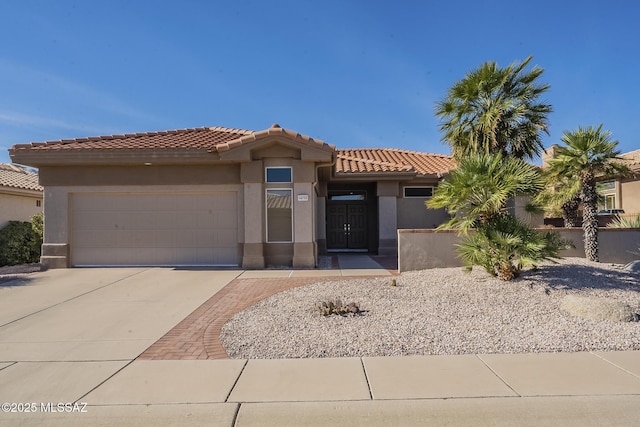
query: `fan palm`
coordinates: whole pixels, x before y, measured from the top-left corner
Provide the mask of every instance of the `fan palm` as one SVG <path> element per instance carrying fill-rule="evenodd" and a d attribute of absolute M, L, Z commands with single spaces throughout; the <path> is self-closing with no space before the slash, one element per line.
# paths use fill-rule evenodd
<path fill-rule="evenodd" d="M 460 234 L 465 236 L 458 248 L 458 253 L 468 266 L 479 265 L 485 268 L 487 272 L 506 280 L 516 277 L 524 266 L 530 264 L 535 265 L 537 261 L 556 257 L 563 242 L 554 233 L 539 233 L 513 216 L 509 215 L 505 206 L 508 199 L 516 195 L 538 193 L 544 188 L 544 182 L 537 168 L 520 159 L 504 157 L 500 154 L 475 154 L 461 160 L 457 169 L 438 186 L 433 196 L 427 203 L 428 208 L 446 208 L 453 218 L 437 229 L 454 228 Z M 472 227 L 474 232 L 468 233 Z"/>
<path fill-rule="evenodd" d="M 580 186 L 580 196 L 583 206 L 583 222 L 585 257 L 592 261 L 599 261 L 598 252 L 598 227 L 597 208 L 598 194 L 596 190 L 596 179 L 600 176 L 609 176 L 628 173 L 628 168 L 621 163 L 615 162 L 619 157 L 620 152 L 616 150 L 618 142 L 611 139 L 611 131 L 602 131 L 602 123 L 597 127 L 590 126 L 585 128 L 581 127 L 571 132 L 565 131 L 561 139 L 565 145 L 558 147 L 555 157 L 549 161 L 549 173 L 558 176 L 563 176 L 569 179 L 576 177 Z"/>
<path fill-rule="evenodd" d="M 523 70 L 531 60 L 531 56 L 521 63 L 514 63 L 505 68 L 499 68 L 496 62 L 487 62 L 479 68 L 469 73 L 450 88 L 444 100 L 436 104 L 436 114 L 441 120 L 440 130 L 444 133 L 442 140 L 452 148 L 453 154 L 458 160 L 471 153 L 498 153 L 525 159 L 531 159 L 539 155 L 543 147 L 541 139 L 541 132 L 548 133 L 547 115 L 553 110 L 550 105 L 538 101 L 539 97 L 549 89 L 549 85 L 536 82 L 544 70 L 536 66 L 528 72 Z"/>
<path fill-rule="evenodd" d="M 433 196 L 427 203 L 428 208 L 446 208 L 453 218 L 438 228 L 454 228 L 466 233 L 468 229 L 476 227 L 480 224 L 487 223 L 494 217 L 506 211 L 506 200 L 521 194 L 534 194 L 540 192 L 544 187 L 544 181 L 536 167 L 520 159 L 489 154 L 477 154 L 466 157 L 459 162 L 458 168 L 452 171 L 450 176 L 439 184 Z"/>
<path fill-rule="evenodd" d="M 580 182 L 578 179 L 562 176 L 558 176 L 557 172 L 553 172 L 547 169 L 543 175 L 547 184 L 544 190 L 536 196 L 535 201 L 553 212 L 561 212 L 565 227 L 578 227 L 578 210 L 580 202 Z"/>

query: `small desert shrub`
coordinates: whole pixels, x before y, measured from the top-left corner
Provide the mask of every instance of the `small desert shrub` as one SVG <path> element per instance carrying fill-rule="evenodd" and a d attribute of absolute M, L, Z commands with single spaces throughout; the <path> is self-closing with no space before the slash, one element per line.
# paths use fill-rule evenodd
<path fill-rule="evenodd" d="M 359 307 L 357 303 L 352 302 L 345 305 L 340 299 L 332 299 L 334 300 L 323 301 L 315 304 L 314 308 L 319 313 L 324 316 L 334 315 L 338 315 L 342 316 L 350 314 L 358 314 L 361 312 Z"/>

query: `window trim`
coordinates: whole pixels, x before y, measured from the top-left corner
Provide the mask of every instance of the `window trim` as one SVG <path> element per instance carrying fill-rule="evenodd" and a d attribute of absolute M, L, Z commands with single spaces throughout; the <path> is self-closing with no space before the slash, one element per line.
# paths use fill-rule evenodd
<path fill-rule="evenodd" d="M 433 192 L 434 194 L 435 187 L 433 186 L 421 185 L 423 186 L 407 186 L 403 187 L 403 198 L 418 199 L 429 199 L 433 197 Z M 406 189 L 411 189 L 413 188 L 430 188 L 431 190 L 431 196 L 407 196 L 406 191 Z"/>
<path fill-rule="evenodd" d="M 293 174 L 292 167 L 290 166 L 269 166 L 265 167 L 265 183 L 274 183 L 278 184 L 291 183 L 293 182 Z M 289 180 L 287 181 L 269 181 L 268 178 L 268 171 L 271 169 L 288 169 L 289 171 Z"/>
<path fill-rule="evenodd" d="M 293 188 L 265 188 L 265 243 L 295 243 L 294 228 L 294 215 Z M 278 240 L 274 241 L 269 240 L 269 232 L 268 195 L 269 191 L 288 191 L 291 196 L 291 205 L 289 209 L 290 210 L 291 224 L 291 241 L 282 240 Z"/>

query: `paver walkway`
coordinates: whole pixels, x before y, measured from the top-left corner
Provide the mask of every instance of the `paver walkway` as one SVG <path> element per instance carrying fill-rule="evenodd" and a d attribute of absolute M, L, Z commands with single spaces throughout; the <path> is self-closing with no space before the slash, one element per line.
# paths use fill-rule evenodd
<path fill-rule="evenodd" d="M 275 278 L 235 279 L 203 304 L 138 357 L 142 360 L 177 360 L 200 359 L 227 359 L 228 356 L 221 343 L 219 338 L 222 326 L 235 314 L 263 299 L 276 293 L 295 287 L 326 280 L 321 277 L 300 277 L 298 278 Z"/>
<path fill-rule="evenodd" d="M 276 293 L 300 286 L 330 280 L 345 280 L 351 277 L 331 274 L 331 270 L 326 270 L 327 275 L 317 275 L 310 277 L 278 277 L 236 278 L 213 296 L 140 355 L 138 360 L 183 360 L 206 359 L 229 359 L 220 340 L 221 327 L 234 315 L 259 301 Z M 395 268 L 395 258 L 389 257 L 371 257 L 379 264 L 389 269 Z M 329 264 L 332 269 L 339 269 L 338 258 L 334 256 Z M 265 275 L 271 273 L 278 274 L 278 270 L 266 270 Z"/>

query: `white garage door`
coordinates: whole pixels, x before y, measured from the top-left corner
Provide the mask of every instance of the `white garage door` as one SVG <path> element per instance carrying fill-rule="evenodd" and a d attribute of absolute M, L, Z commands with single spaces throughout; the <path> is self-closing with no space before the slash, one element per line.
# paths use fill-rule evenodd
<path fill-rule="evenodd" d="M 121 265 L 238 265 L 237 209 L 236 192 L 216 192 L 212 193 L 164 193 L 160 194 L 144 193 L 135 194 L 95 193 L 75 193 L 71 197 L 72 211 L 71 262 L 74 266 Z"/>

